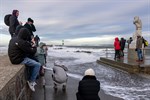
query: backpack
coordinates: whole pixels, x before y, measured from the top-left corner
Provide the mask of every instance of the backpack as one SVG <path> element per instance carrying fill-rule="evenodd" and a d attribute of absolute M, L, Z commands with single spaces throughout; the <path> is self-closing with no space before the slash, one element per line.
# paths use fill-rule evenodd
<path fill-rule="evenodd" d="M 10 25 L 9 19 L 12 14 L 9 14 L 5 15 L 4 19 L 4 23 L 8 26 Z"/>
<path fill-rule="evenodd" d="M 146 39 L 144 42 L 145 47 L 146 46 L 148 46 L 148 41 Z"/>
<path fill-rule="evenodd" d="M 144 47 L 148 46 L 148 41 L 143 38 Z"/>

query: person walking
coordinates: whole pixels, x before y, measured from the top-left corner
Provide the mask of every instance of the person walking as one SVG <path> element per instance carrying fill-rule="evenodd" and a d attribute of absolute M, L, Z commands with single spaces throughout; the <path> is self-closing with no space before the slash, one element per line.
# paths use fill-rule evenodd
<path fill-rule="evenodd" d="M 25 66 L 29 67 L 31 72 L 31 75 L 29 75 L 29 78 L 27 82 L 29 86 L 32 91 L 35 91 L 34 85 L 35 87 L 36 83 L 35 81 L 39 73 L 40 68 L 41 64 L 38 62 L 28 57 L 27 55 L 31 55 L 35 54 L 37 49 L 36 48 L 35 46 L 30 44 L 27 40 L 30 35 L 29 31 L 27 31 L 29 30 L 25 28 L 21 28 L 19 32 L 17 37 L 13 37 L 9 42 L 8 53 L 9 58 L 12 64 L 25 64 Z M 33 42 L 34 44 L 34 41 Z"/>
<path fill-rule="evenodd" d="M 118 37 L 116 37 L 114 43 L 115 55 L 114 59 L 116 60 L 116 58 L 119 58 L 120 60 L 120 48 L 121 50 L 120 43 Z"/>
<path fill-rule="evenodd" d="M 12 14 L 9 19 L 9 32 L 11 36 L 11 37 L 15 36 L 15 32 L 16 28 L 19 24 L 18 18 L 19 14 L 19 11 L 18 10 L 14 10 L 13 9 Z"/>
<path fill-rule="evenodd" d="M 78 92 L 76 94 L 77 100 L 100 100 L 100 98 L 98 94 L 100 90 L 100 83 L 96 78 L 94 70 L 91 68 L 90 68 L 86 70 L 84 75 L 85 75 L 79 83 L 78 90 Z"/>
<path fill-rule="evenodd" d="M 141 36 L 137 36 L 136 47 L 137 54 L 138 58 L 138 60 L 135 60 L 138 62 L 143 61 L 142 48 L 143 40 Z"/>

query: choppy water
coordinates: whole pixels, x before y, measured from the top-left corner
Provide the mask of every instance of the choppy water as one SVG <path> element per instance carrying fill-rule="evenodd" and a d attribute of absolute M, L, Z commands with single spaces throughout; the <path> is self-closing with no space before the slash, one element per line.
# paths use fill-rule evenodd
<path fill-rule="evenodd" d="M 61 49 L 54 49 L 58 47 L 51 47 L 53 48 L 49 48 L 47 60 L 47 67 L 53 67 L 53 63 L 57 60 L 62 62 L 62 63 L 68 67 L 69 71 L 69 75 L 74 78 L 76 78 L 80 80 L 83 76 L 86 69 L 91 67 L 92 68 L 95 70 L 96 74 L 97 77 L 101 84 L 101 88 L 103 89 L 106 94 L 112 95 L 117 97 L 122 98 L 126 100 L 150 100 L 150 76 L 144 77 L 140 75 L 132 74 L 116 69 L 113 68 L 109 66 L 97 64 L 96 61 L 98 59 L 101 57 L 105 57 L 106 56 L 105 52 L 106 54 L 105 48 L 99 48 L 95 49 L 89 48 L 73 48 L 75 47 L 69 48 L 68 47 Z M 0 54 L 6 54 L 7 52 L 7 47 L 1 47 L 0 50 Z M 113 52 L 111 48 L 109 51 L 111 54 L 108 56 L 113 57 L 112 53 L 114 53 L 114 50 Z M 75 51 L 91 51 L 91 53 L 78 52 L 78 53 Z"/>
<path fill-rule="evenodd" d="M 66 65 L 69 69 L 70 76 L 76 78 L 81 79 L 84 74 L 84 72 L 87 68 L 91 68 L 90 67 L 94 69 L 96 73 L 96 75 L 101 84 L 101 88 L 105 91 L 106 94 L 109 94 L 117 97 L 122 98 L 126 100 L 150 100 L 150 78 L 149 78 L 150 76 L 147 78 L 140 75 L 132 74 L 130 74 L 126 72 L 104 65 L 97 64 L 96 61 L 99 57 L 106 56 L 105 53 L 105 49 L 89 49 L 73 48 L 69 48 L 57 49 L 49 48 L 49 53 L 48 60 L 51 62 L 47 65 L 49 66 L 50 65 L 51 67 L 52 62 L 56 61 L 57 60 L 62 61 L 62 63 Z M 80 52 L 78 52 L 80 53 L 74 52 L 78 50 L 82 51 L 89 51 L 93 52 L 91 54 Z M 114 52 L 110 50 L 110 52 L 111 52 L 113 53 Z M 109 55 L 112 56 L 114 55 Z"/>

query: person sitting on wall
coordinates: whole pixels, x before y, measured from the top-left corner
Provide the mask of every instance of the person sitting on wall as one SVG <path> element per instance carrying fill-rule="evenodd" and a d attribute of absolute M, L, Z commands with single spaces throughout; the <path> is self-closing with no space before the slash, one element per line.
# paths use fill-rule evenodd
<path fill-rule="evenodd" d="M 33 69 L 31 71 L 31 75 L 29 75 L 29 78 L 27 82 L 29 86 L 32 91 L 35 91 L 34 85 L 35 87 L 36 83 L 35 81 L 39 73 L 40 68 L 41 64 L 38 62 L 28 57 L 27 55 L 31 55 L 35 54 L 37 49 L 36 48 L 34 45 L 36 44 L 31 45 L 31 43 L 26 40 L 30 37 L 30 31 L 29 33 L 28 29 L 24 28 L 21 28 L 19 32 L 17 37 L 13 37 L 9 42 L 8 53 L 9 58 L 12 64 L 26 64 L 24 65 L 31 68 L 29 69 Z M 34 44 L 34 41 L 33 42 Z"/>

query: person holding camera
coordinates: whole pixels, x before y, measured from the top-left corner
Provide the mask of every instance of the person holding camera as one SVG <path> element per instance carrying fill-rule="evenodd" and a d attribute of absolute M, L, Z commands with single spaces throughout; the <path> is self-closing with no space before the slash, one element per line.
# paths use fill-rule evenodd
<path fill-rule="evenodd" d="M 28 41 L 31 41 L 34 37 L 33 31 L 34 33 L 36 30 L 36 29 L 33 23 L 34 23 L 33 19 L 29 18 L 28 19 L 25 25 L 23 26 L 28 29 L 30 33 L 30 37 Z"/>

